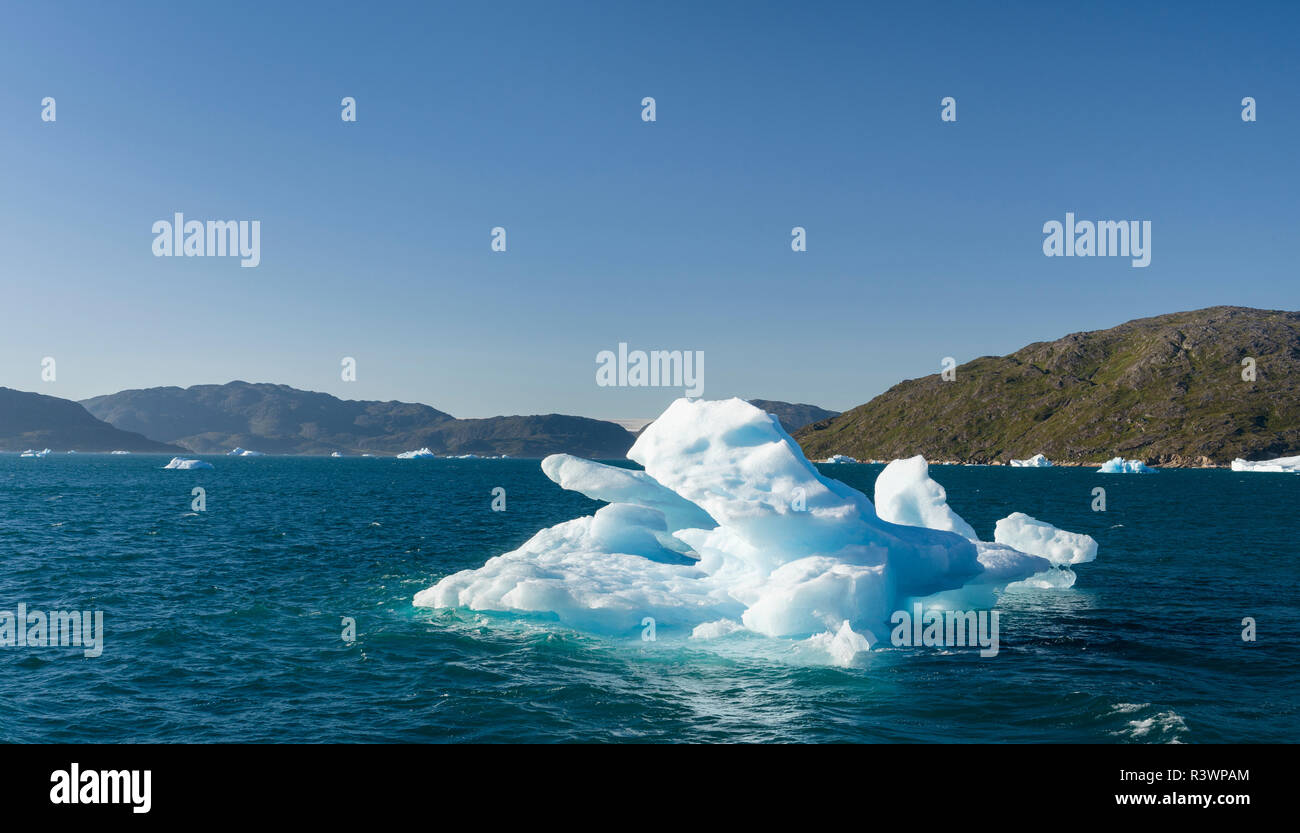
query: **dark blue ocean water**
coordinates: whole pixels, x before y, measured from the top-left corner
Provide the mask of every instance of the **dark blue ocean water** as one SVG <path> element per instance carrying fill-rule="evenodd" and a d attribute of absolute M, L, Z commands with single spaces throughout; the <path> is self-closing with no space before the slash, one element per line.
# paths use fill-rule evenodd
<path fill-rule="evenodd" d="M 599 504 L 557 488 L 532 461 L 275 458 L 210 458 L 214 471 L 164 471 L 161 457 L 77 455 L 32 459 L 0 455 L 0 609 L 102 609 L 107 633 L 102 657 L 89 658 L 73 647 L 0 647 L 0 741 L 668 741 L 992 741 L 1199 742 L 1300 740 L 1300 622 L 1296 530 L 1300 529 L 1300 476 L 1192 470 L 1105 476 L 1081 469 L 932 468 L 954 507 L 988 540 L 995 520 L 1017 510 L 1098 539 L 1098 560 L 1078 568 L 1078 584 L 1069 591 L 1008 593 L 1000 600 L 1002 653 L 986 660 L 969 651 L 877 649 L 862 668 L 811 667 L 756 653 L 603 639 L 540 623 L 413 608 L 411 597 L 445 575 L 516 547 L 542 527 L 590 512 Z M 821 469 L 869 493 L 880 466 L 838 465 Z M 1258 622 L 1258 641 L 1243 643 L 1241 620 L 1249 615 Z M 191 488 L 206 488 L 207 511 L 190 513 Z M 507 512 L 489 511 L 495 486 L 507 489 Z M 1091 511 L 1092 487 L 1107 489 L 1107 512 Z M 342 617 L 356 618 L 357 641 L 342 640 Z"/>

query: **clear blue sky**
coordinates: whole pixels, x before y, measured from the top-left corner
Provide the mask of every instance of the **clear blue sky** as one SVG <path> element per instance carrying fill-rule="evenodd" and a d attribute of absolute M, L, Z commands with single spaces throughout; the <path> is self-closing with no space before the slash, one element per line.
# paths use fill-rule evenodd
<path fill-rule="evenodd" d="M 1220 304 L 1296 309 L 1300 123 L 1300 3 L 919 3 L 469 3 L 453 4 L 123 3 L 0 6 L 0 298 L 0 385 L 74 398 L 155 385 L 271 380 L 348 397 L 422 401 L 459 416 L 559 412 L 605 417 L 655 416 L 677 391 L 596 387 L 595 354 L 625 341 L 634 348 L 704 350 L 706 398 L 741 395 L 851 408 L 901 380 L 937 371 L 942 356 L 968 359 L 1148 315 Z M 245 270 L 232 258 L 153 258 L 151 224 L 181 210 L 190 219 L 260 219 L 262 265 Z M 1082 218 L 1152 220 L 1152 265 L 1134 270 L 1124 258 L 1044 258 L 1042 224 L 1069 211 Z M 940 123 L 941 97 L 958 99 L 958 123 Z M 341 357 L 357 357 L 358 382 L 339 380 Z M 490 228 L 507 228 L 508 252 L 490 252 Z M 808 229 L 808 252 L 790 251 L 790 228 Z M 358 123 L 341 122 L 339 100 L 357 98 Z M 1240 120 L 1242 97 L 1257 98 L 1258 123 Z M 57 358 L 57 382 L 40 381 L 41 357 Z M 42 97 L 57 98 L 57 123 L 40 121 Z M 657 123 L 641 122 L 642 97 L 657 98 Z"/>

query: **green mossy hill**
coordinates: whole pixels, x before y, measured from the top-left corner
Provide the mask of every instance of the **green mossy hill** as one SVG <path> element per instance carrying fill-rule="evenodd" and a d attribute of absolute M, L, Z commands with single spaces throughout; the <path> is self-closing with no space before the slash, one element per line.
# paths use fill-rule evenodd
<path fill-rule="evenodd" d="M 859 459 L 887 460 L 922 454 L 931 460 L 991 463 L 1026 458 L 1041 452 L 1056 463 L 1094 464 L 1118 455 L 1166 466 L 1225 465 L 1235 458 L 1260 459 L 1300 453 L 1300 313 L 1233 307 L 1216 307 L 1135 320 L 1107 330 L 1071 334 L 1056 341 L 1033 343 L 1006 357 L 981 357 L 957 367 L 955 380 L 945 382 L 939 374 L 902 382 L 867 403 L 838 416 L 803 427 L 795 436 L 811 460 L 844 453 Z M 1255 380 L 1243 380 L 1243 359 L 1254 359 Z"/>

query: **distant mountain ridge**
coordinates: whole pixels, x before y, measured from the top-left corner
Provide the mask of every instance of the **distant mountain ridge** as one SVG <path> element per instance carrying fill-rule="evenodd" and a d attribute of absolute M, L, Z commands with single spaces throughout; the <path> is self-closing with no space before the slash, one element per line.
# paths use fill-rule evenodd
<path fill-rule="evenodd" d="M 178 453 L 184 449 L 146 438 L 140 434 L 122 430 L 96 418 L 78 403 L 57 397 L 0 387 L 0 450 L 14 451 L 50 449 L 54 451 L 106 452 L 118 450 L 142 453 Z"/>
<path fill-rule="evenodd" d="M 1257 460 L 1300 451 L 1300 312 L 1262 310 L 1239 307 L 1215 307 L 1134 320 L 1110 329 L 1070 334 L 1056 341 L 1033 343 L 1005 357 L 980 357 L 957 367 L 954 381 L 944 381 L 939 374 L 902 382 L 862 406 L 803 428 L 795 436 L 811 460 L 839 453 L 862 459 L 896 459 L 923 453 L 929 459 L 980 463 L 1003 462 L 1041 452 L 1055 462 L 1101 462 L 1117 455 L 1167 466 L 1223 465 L 1238 457 Z M 1255 380 L 1243 379 L 1247 359 L 1253 360 Z"/>
<path fill-rule="evenodd" d="M 840 412 L 828 410 L 817 406 L 807 404 L 758 399 L 749 399 L 749 403 L 777 417 L 785 431 L 792 434 L 806 425 L 838 416 Z"/>
<path fill-rule="evenodd" d="M 508 455 L 515 457 L 541 457 L 559 451 L 587 457 L 623 457 L 633 441 L 631 433 L 611 422 L 558 414 L 462 419 L 419 403 L 343 400 L 325 393 L 300 390 L 284 385 L 236 381 L 225 384 L 128 390 L 84 400 L 85 409 L 111 425 L 201 453 L 225 452 L 236 446 L 272 454 L 393 453 L 426 447 L 438 454 Z"/>

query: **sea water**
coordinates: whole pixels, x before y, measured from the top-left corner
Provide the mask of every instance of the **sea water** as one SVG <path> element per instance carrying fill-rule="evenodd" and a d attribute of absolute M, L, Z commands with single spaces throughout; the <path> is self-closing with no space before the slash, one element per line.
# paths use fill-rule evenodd
<path fill-rule="evenodd" d="M 1157 475 L 1104 475 L 1082 468 L 931 467 L 954 509 L 988 541 L 996 521 L 1015 510 L 1098 540 L 1098 554 L 1069 590 L 1008 592 L 999 599 L 1001 651 L 983 659 L 977 650 L 892 647 L 887 640 L 851 669 L 810 662 L 793 642 L 743 634 L 705 643 L 600 637 L 564 628 L 546 618 L 415 608 L 411 598 L 440 578 L 517 547 L 543 527 L 590 513 L 601 505 L 549 482 L 536 461 L 208 456 L 212 470 L 162 470 L 168 458 L 149 455 L 0 455 L 0 610 L 103 612 L 102 651 L 95 657 L 74 646 L 0 646 L 0 740 L 11 742 L 278 741 L 842 741 L 1293 742 L 1300 739 L 1300 616 L 1296 529 L 1300 527 L 1300 476 L 1218 470 L 1163 470 Z M 820 465 L 819 469 L 869 494 L 880 465 Z M 1254 620 L 1254 641 L 1242 640 L 1245 618 Z M 1105 511 L 1094 511 L 1098 486 L 1105 489 Z M 203 511 L 194 511 L 196 486 L 203 489 Z"/>

